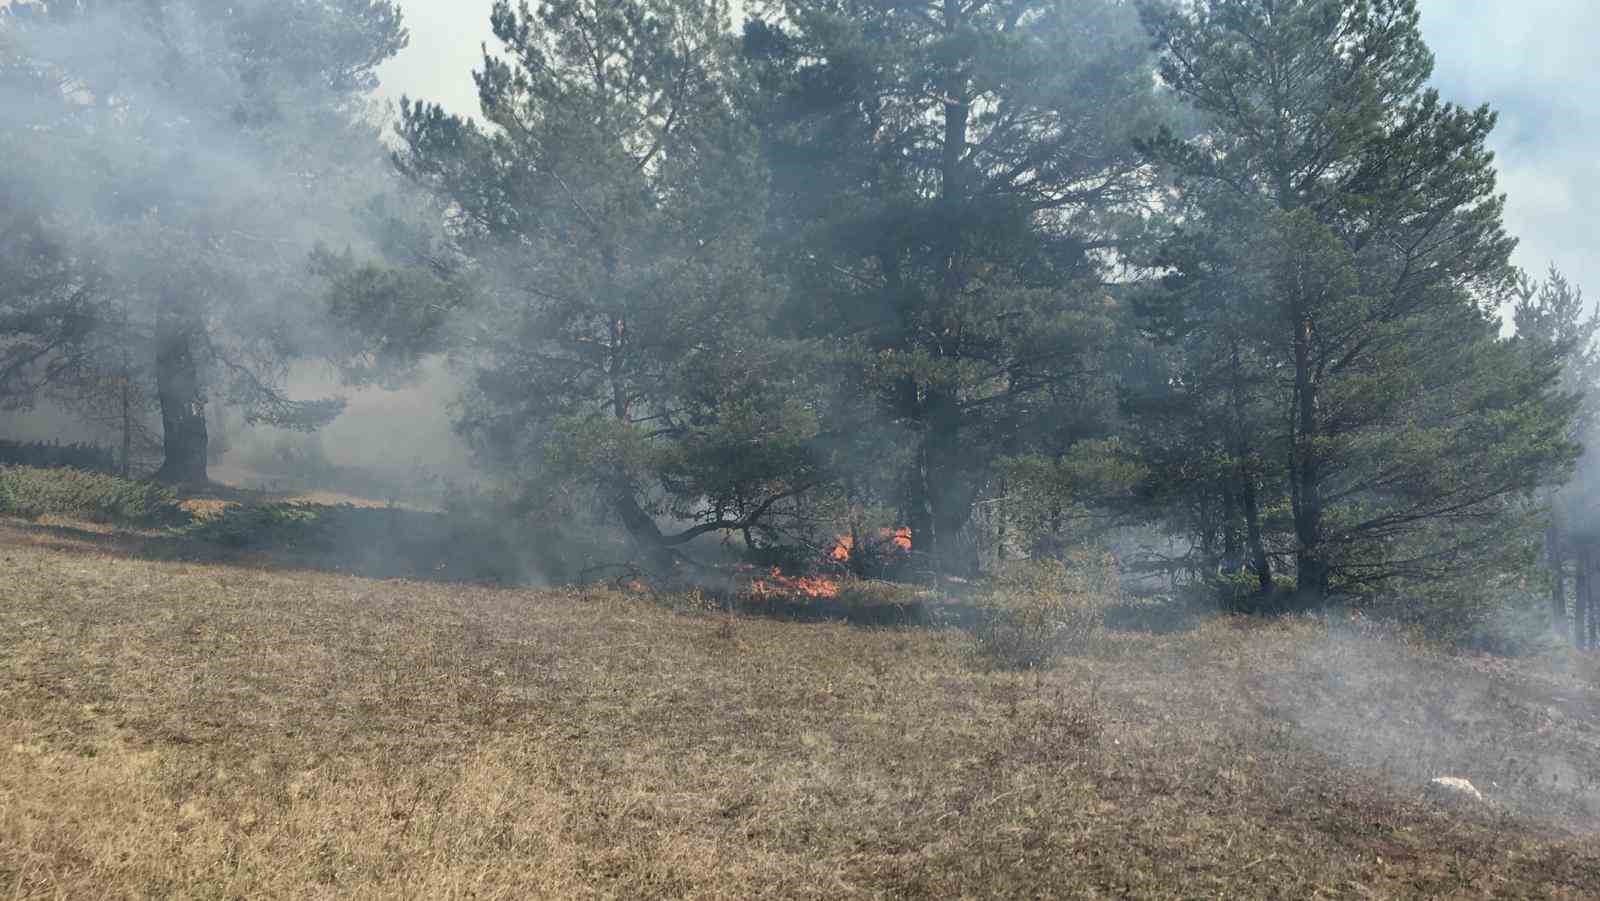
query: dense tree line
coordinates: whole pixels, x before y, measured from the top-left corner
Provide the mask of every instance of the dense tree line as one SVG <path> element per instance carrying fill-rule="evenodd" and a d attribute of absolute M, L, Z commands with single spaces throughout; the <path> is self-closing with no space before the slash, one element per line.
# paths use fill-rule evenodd
<path fill-rule="evenodd" d="M 1455 106 L 1434 92 L 1414 0 L 773 0 L 735 24 L 723 0 L 552 0 L 494 4 L 475 112 L 404 100 L 386 175 L 369 166 L 380 143 L 358 106 L 376 65 L 405 46 L 397 9 L 375 0 L 229 5 L 104 2 L 15 4 L 0 20 L 6 152 L 34 162 L 4 175 L 7 227 L 0 251 L 0 388 L 16 397 L 109 371 L 163 413 L 167 478 L 203 478 L 203 404 L 210 391 L 256 418 L 311 427 L 337 413 L 336 402 L 291 402 L 277 387 L 285 359 L 336 359 L 351 378 L 391 381 L 426 354 L 448 353 L 467 377 L 457 426 L 532 521 L 614 524 L 656 571 L 697 566 L 695 545 L 720 537 L 754 560 L 813 560 L 846 533 L 856 545 L 909 527 L 912 573 L 973 576 L 1005 557 L 1050 554 L 1106 525 L 1154 525 L 1177 542 L 1184 567 L 1237 604 L 1314 606 L 1419 580 L 1526 571 L 1544 510 L 1552 617 L 1566 622 L 1564 535 L 1579 534 L 1578 487 L 1563 489 L 1587 428 L 1595 320 L 1558 272 L 1536 285 L 1514 269 L 1490 152 L 1493 111 Z M 88 59 L 61 53 L 53 35 L 93 33 L 107 21 L 136 36 Z M 204 153 L 249 173 L 250 193 L 179 169 Z M 64 165 L 82 190 L 43 190 Z M 174 93 L 163 78 L 208 89 Z"/>
<path fill-rule="evenodd" d="M 317 237 L 346 234 L 335 203 L 377 158 L 376 130 L 356 114 L 375 82 L 372 70 L 406 44 L 398 13 L 391 3 L 370 0 L 216 3 L 193 0 L 53 0 L 15 3 L 0 11 L 0 93 L 7 115 L 0 136 L 6 228 L 3 315 L 8 336 L 0 385 L 13 396 L 44 383 L 102 403 L 109 392 L 127 419 L 146 406 L 160 412 L 163 480 L 205 481 L 208 445 L 206 406 L 214 400 L 235 407 L 249 420 L 313 429 L 339 413 L 337 400 L 294 400 L 282 388 L 287 360 L 323 352 L 321 336 L 308 326 L 303 298 L 313 294 L 306 257 Z"/>

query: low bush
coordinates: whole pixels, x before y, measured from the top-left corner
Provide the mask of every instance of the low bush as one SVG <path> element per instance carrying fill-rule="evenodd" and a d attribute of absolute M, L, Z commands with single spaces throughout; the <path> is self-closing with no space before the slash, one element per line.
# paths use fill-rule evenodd
<path fill-rule="evenodd" d="M 229 507 L 219 515 L 198 522 L 188 532 L 193 537 L 228 547 L 246 549 L 261 549 L 271 547 L 295 547 L 304 545 L 328 531 L 328 514 L 341 508 L 290 502 Z"/>
<path fill-rule="evenodd" d="M 1016 561 L 1002 566 L 976 598 L 979 614 L 971 627 L 976 656 L 987 665 L 1003 669 L 1048 669 L 1061 654 L 1085 647 L 1104 625 L 1105 611 L 1118 600 L 1120 592 L 1114 559 L 1105 552 L 1080 551 L 1070 554 L 1066 560 L 1051 559 Z"/>
<path fill-rule="evenodd" d="M 1542 587 L 1507 578 L 1475 579 L 1463 578 L 1400 585 L 1390 592 L 1357 600 L 1352 606 L 1370 616 L 1391 623 L 1437 645 L 1512 657 L 1535 656 L 1554 650 L 1560 644 L 1551 625 L 1547 596 Z"/>
<path fill-rule="evenodd" d="M 59 441 L 20 442 L 9 440 L 0 440 L 0 465 L 46 468 L 69 468 L 113 474 L 118 470 L 115 454 L 110 449 L 88 443 L 63 443 Z"/>
<path fill-rule="evenodd" d="M 0 465 L 0 513 L 30 518 L 46 515 L 60 515 L 95 522 L 146 527 L 179 525 L 188 521 L 189 515 L 178 506 L 178 500 L 169 488 L 149 482 L 128 480 L 102 473 L 66 468 L 53 469 Z"/>
<path fill-rule="evenodd" d="M 1263 616 L 1272 616 L 1307 612 L 1303 597 L 1299 595 L 1293 575 L 1277 574 L 1269 591 L 1261 589 L 1258 576 L 1253 572 L 1242 570 L 1232 574 L 1220 574 L 1196 587 L 1212 599 L 1212 606 L 1226 613 Z"/>

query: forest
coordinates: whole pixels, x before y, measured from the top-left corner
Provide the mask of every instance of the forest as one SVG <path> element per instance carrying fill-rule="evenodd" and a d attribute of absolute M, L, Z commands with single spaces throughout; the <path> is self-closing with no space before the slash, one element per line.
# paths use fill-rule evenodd
<path fill-rule="evenodd" d="M 341 415 L 343 388 L 403 389 L 441 359 L 459 388 L 448 409 L 477 477 L 450 502 L 490 516 L 550 584 L 617 575 L 653 586 L 712 586 L 745 571 L 759 590 L 825 596 L 849 581 L 959 586 L 1112 560 L 1121 579 L 1153 581 L 1231 612 L 1363 610 L 1497 649 L 1558 638 L 1586 648 L 1600 640 L 1600 530 L 1584 444 L 1595 428 L 1599 315 L 1561 270 L 1518 270 L 1489 142 L 1497 113 L 1439 95 L 1413 0 L 782 0 L 735 7 L 723 0 L 497 0 L 476 81 L 478 109 L 376 101 L 377 69 L 409 44 L 400 6 L 386 0 L 15 0 L 0 9 L 0 405 L 60 404 L 120 435 L 106 466 L 171 485 L 206 485 L 217 410 L 251 424 L 313 433 Z M 327 396 L 297 396 L 289 373 L 312 362 L 339 374 Z"/>

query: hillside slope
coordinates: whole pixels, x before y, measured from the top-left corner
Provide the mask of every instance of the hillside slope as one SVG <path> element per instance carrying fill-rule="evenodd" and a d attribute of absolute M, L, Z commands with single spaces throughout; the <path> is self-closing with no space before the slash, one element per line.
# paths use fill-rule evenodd
<path fill-rule="evenodd" d="M 666 604 L 617 594 L 506 589 L 114 556 L 17 520 L 0 524 L 0 890 L 16 896 L 693 897 L 1590 897 L 1600 894 L 1600 729 L 1593 668 L 1450 658 L 1309 619 L 1275 623 L 1182 619 L 1159 609 L 1129 608 L 1090 650 L 1041 675 L 985 672 L 960 633 L 722 617 L 681 598 Z M 1427 777 L 1471 777 L 1491 802 L 1452 810 L 1422 797 Z"/>

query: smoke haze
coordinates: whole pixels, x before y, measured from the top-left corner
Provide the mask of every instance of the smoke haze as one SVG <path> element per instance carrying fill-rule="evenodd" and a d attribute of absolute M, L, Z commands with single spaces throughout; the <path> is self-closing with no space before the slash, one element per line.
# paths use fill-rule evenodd
<path fill-rule="evenodd" d="M 1584 40 L 1600 26 L 1600 9 L 1584 0 L 1539 0 L 1535 3 L 1463 3 L 1452 0 L 1422 0 L 1422 29 L 1438 59 L 1434 80 L 1447 96 L 1465 103 L 1491 102 L 1502 115 L 1491 143 L 1498 153 L 1501 184 L 1508 194 L 1507 223 L 1520 238 L 1517 263 L 1535 274 L 1553 260 L 1581 285 L 1600 285 L 1600 262 L 1588 251 L 1589 236 L 1600 231 L 1600 211 L 1580 201 L 1586 186 L 1600 180 L 1600 114 L 1583 100 L 1600 88 L 1600 64 Z M 293 235 L 294 247 L 260 246 L 278 260 L 294 261 L 318 239 L 340 247 L 365 241 L 347 215 L 354 198 L 283 209 L 284 192 L 265 175 L 273 170 L 248 153 L 211 143 L 187 148 L 181 164 L 189 197 L 239 222 L 238 235 Z M 379 69 L 378 101 L 390 106 L 403 95 L 441 103 L 448 111 L 477 117 L 479 104 L 470 73 L 481 66 L 481 45 L 497 49 L 488 29 L 489 0 L 412 0 L 402 5 L 411 45 Z M 297 368 L 292 383 L 296 397 L 349 396 L 350 408 L 322 437 L 330 458 L 355 465 L 389 456 L 387 438 L 397 432 L 433 437 L 408 444 L 408 452 L 440 467 L 462 460 L 466 450 L 449 432 L 447 411 L 435 401 L 454 393 L 441 365 L 427 370 L 427 385 L 390 394 L 370 389 L 353 392 L 313 368 Z M 70 200 L 85 220 L 100 215 L 94 205 L 106 195 L 93 180 L 50 166 L 40 166 L 50 195 Z M 96 434 L 92 426 L 69 426 L 69 415 L 0 413 L 7 430 L 28 437 Z M 112 58 L 111 32 L 77 35 L 45 51 L 78 61 Z M 303 134 L 287 141 L 310 147 L 318 123 L 306 121 Z M 122 258 L 120 266 L 143 266 L 142 248 Z M 109 155 L 131 160 L 138 147 L 106 148 Z M 21 109 L 21 98 L 0 96 L 8 115 Z M 236 280 L 241 289 L 267 282 L 259 275 Z M 282 293 L 263 300 L 275 307 L 295 295 Z M 284 324 L 310 321 L 307 313 L 281 317 Z M 282 227 L 293 216 L 295 228 Z M 390 114 L 373 110 L 387 122 Z"/>
<path fill-rule="evenodd" d="M 128 316 L 152 332 L 173 293 L 203 298 L 208 322 L 221 323 L 213 340 L 228 357 L 216 366 L 226 377 L 219 381 L 210 416 L 220 455 L 215 471 L 221 479 L 245 486 L 269 488 L 286 475 L 319 473 L 331 483 L 342 478 L 341 470 L 357 470 L 371 479 L 368 497 L 378 500 L 412 500 L 447 485 L 476 478 L 466 443 L 453 431 L 462 384 L 460 372 L 447 366 L 441 355 L 425 358 L 416 373 L 416 379 L 388 387 L 349 385 L 333 364 L 307 361 L 336 356 L 339 349 L 326 324 L 327 286 L 319 283 L 306 261 L 317 248 L 352 249 L 352 257 L 381 257 L 383 243 L 372 233 L 368 200 L 399 195 L 398 176 L 377 139 L 378 122 L 393 123 L 393 108 L 401 96 L 439 103 L 450 113 L 478 118 L 478 103 L 470 73 L 481 65 L 480 44 L 487 36 L 488 0 L 412 0 L 403 6 L 412 41 L 395 59 L 378 69 L 382 84 L 372 94 L 362 89 L 354 102 L 329 97 L 314 87 L 286 84 L 275 96 L 274 122 L 265 139 L 253 132 L 246 139 L 229 130 L 228 121 L 260 100 L 254 87 L 208 65 L 205 47 L 185 45 L 195 67 L 179 91 L 163 79 L 158 49 L 139 43 L 142 32 L 134 25 L 99 19 L 74 28 L 52 31 L 49 40 L 27 46 L 30 57 L 88 75 L 84 92 L 95 98 L 116 94 L 125 105 L 104 108 L 88 103 L 67 112 L 91 120 L 95 139 L 91 148 L 70 141 L 21 140 L 13 133 L 0 151 L 14 153 L 8 171 L 0 172 L 0 189 L 12 190 L 17 197 L 48 198 L 50 229 L 125 291 L 118 297 L 129 306 Z M 655 532 L 669 573 L 679 546 L 710 548 L 697 579 L 705 586 L 733 585 L 736 568 L 742 573 L 770 573 L 775 584 L 783 585 L 783 567 L 815 566 L 816 549 L 797 539 L 791 548 L 780 545 L 785 533 L 775 527 L 763 547 L 760 516 L 770 510 L 789 510 L 776 504 L 787 500 L 797 512 L 787 513 L 798 524 L 790 534 L 812 541 L 812 532 L 828 541 L 820 547 L 834 549 L 834 563 L 851 560 L 849 549 L 861 543 L 860 536 L 880 535 L 896 565 L 923 551 L 922 536 L 935 530 L 906 525 L 902 516 L 911 505 L 896 499 L 901 469 L 919 474 L 925 484 L 930 482 L 927 450 L 915 461 L 908 449 L 918 435 L 944 433 L 954 460 L 973 430 L 961 433 L 958 419 L 930 420 L 920 433 L 891 420 L 891 414 L 872 412 L 876 387 L 869 380 L 851 402 L 837 401 L 838 409 L 860 414 L 829 425 L 841 460 L 854 453 L 895 471 L 888 475 L 863 466 L 861 479 L 875 494 L 862 490 L 884 522 L 867 521 L 861 511 L 869 502 L 859 500 L 852 478 L 836 479 L 818 463 L 819 474 L 811 471 L 815 444 L 809 443 L 822 429 L 813 420 L 828 406 L 827 391 L 815 388 L 814 399 L 803 377 L 813 358 L 796 354 L 794 361 L 768 362 L 762 371 L 760 353 L 781 344 L 764 322 L 755 325 L 746 345 L 729 345 L 746 356 L 727 350 L 727 345 L 685 340 L 682 344 L 661 340 L 655 352 L 674 364 L 680 358 L 700 361 L 703 368 L 682 393 L 699 400 L 703 395 L 721 403 L 723 393 L 737 395 L 722 406 L 704 403 L 711 412 L 698 419 L 686 414 L 681 424 L 673 418 L 682 414 L 664 404 L 662 410 L 647 407 L 654 384 L 646 384 L 638 396 L 644 401 L 613 388 L 607 414 L 614 417 L 610 432 L 597 427 L 587 447 L 594 458 L 571 464 L 565 475 L 556 462 L 547 467 L 572 484 L 579 483 L 583 465 L 627 489 L 596 481 L 605 491 L 590 491 L 608 501 L 626 500 L 636 514 L 632 526 Z M 1287 628 L 1299 631 L 1282 659 L 1265 661 L 1258 681 L 1255 669 L 1227 676 L 1237 677 L 1242 690 L 1228 698 L 1247 697 L 1258 703 L 1271 719 L 1335 757 L 1391 772 L 1399 786 L 1415 785 L 1445 771 L 1473 776 L 1474 779 L 1503 780 L 1509 785 L 1514 778 L 1531 785 L 1522 813 L 1555 794 L 1543 785 L 1563 778 L 1573 782 L 1597 750 L 1581 741 L 1520 767 L 1493 756 L 1501 750 L 1478 740 L 1478 712 L 1498 703 L 1511 721 L 1516 716 L 1545 716 L 1551 722 L 1569 714 L 1552 700 L 1556 691 L 1573 694 L 1582 691 L 1567 674 L 1537 684 L 1508 701 L 1496 694 L 1509 682 L 1491 671 L 1448 682 L 1471 664 L 1417 655 L 1401 627 L 1377 636 L 1361 634 L 1371 623 L 1344 610 L 1319 610 L 1321 618 L 1284 618 Z M 1440 63 L 1433 79 L 1447 98 L 1472 103 L 1489 101 L 1502 111 L 1503 123 L 1492 143 L 1497 150 L 1503 189 L 1510 195 L 1507 215 L 1508 230 L 1522 238 L 1516 262 L 1536 274 L 1555 260 L 1580 285 L 1600 286 L 1600 265 L 1586 246 L 1590 235 L 1600 233 L 1600 209 L 1583 201 L 1600 180 L 1600 116 L 1582 102 L 1600 88 L 1600 67 L 1589 48 L 1578 43 L 1600 29 L 1600 12 L 1589 0 L 1541 0 L 1533 8 L 1509 2 L 1495 6 L 1444 0 L 1423 0 L 1423 27 Z M 994 474 L 985 458 L 974 470 L 972 495 L 956 506 L 968 513 L 976 506 L 993 506 L 996 537 L 992 546 L 984 546 L 983 571 L 973 550 L 973 568 L 960 573 L 883 568 L 869 573 L 863 564 L 849 576 L 870 588 L 922 579 L 916 602 L 948 589 L 952 610 L 990 589 L 984 581 L 1020 557 L 1048 558 L 1063 574 L 1072 570 L 1063 562 L 1065 545 L 1052 546 L 1043 542 L 1072 528 L 1059 495 L 1040 492 L 1039 516 L 1003 520 L 1005 503 L 1013 503 L 1004 486 L 1013 473 L 1028 475 L 1019 467 Z M 599 330 L 602 321 L 613 343 L 610 357 L 594 348 L 602 346 L 582 329 L 574 326 L 570 343 L 579 362 L 601 360 L 595 371 L 619 380 L 624 339 L 638 332 L 656 340 L 669 326 L 690 335 L 703 327 L 703 318 L 687 323 L 697 308 L 677 303 L 668 279 L 640 281 L 636 294 L 669 309 L 657 319 L 628 319 L 608 311 L 605 316 L 588 316 L 582 327 Z M 498 247 L 515 263 L 531 260 L 526 270 L 490 273 L 485 282 L 499 274 L 504 302 L 512 306 L 521 302 L 518 293 L 558 282 L 552 275 L 562 269 L 581 270 L 584 254 L 600 242 L 592 234 L 575 227 L 561 233 L 574 248 L 572 263 L 546 244 L 525 243 L 528 233 L 507 229 L 513 236 Z M 1195 612 L 1179 603 L 1181 591 L 1177 566 L 1149 579 L 1162 584 L 1150 592 L 1155 598 L 1127 599 L 1132 576 L 1103 591 L 1094 602 L 1160 622 L 1148 629 L 1153 637 L 1207 628 Z M 1042 485 L 1079 485 L 1066 479 L 1080 475 L 1060 464 L 1070 462 L 1067 451 L 1090 447 L 1110 461 L 1120 461 L 1123 444 L 1097 440 L 1100 423 L 1084 413 L 1082 434 L 1042 435 L 1030 459 L 1040 463 Z M 21 438 L 77 438 L 110 442 L 113 433 L 45 403 L 40 409 L 0 414 L 0 433 Z M 495 519 L 488 529 L 513 544 L 538 544 L 538 527 L 576 531 L 563 515 L 566 509 L 580 509 L 588 496 L 566 508 L 559 490 L 547 494 L 555 500 L 519 521 Z M 373 553 L 372 549 L 408 527 L 408 510 L 363 511 L 368 517 L 367 532 L 354 527 L 346 533 L 347 544 L 320 548 L 329 557 Z M 486 379 L 511 401 L 557 393 L 564 387 L 558 369 L 508 367 Z M 1302 496 L 1269 498 L 1260 516 L 1282 541 L 1271 549 L 1281 577 L 1293 558 L 1297 579 L 1303 565 L 1290 538 L 1287 509 L 1299 510 Z M 743 310 L 736 304 L 758 295 L 764 283 L 730 278 L 720 283 L 713 275 L 703 277 L 716 288 L 701 293 L 727 297 L 728 320 L 713 320 L 707 331 L 735 332 L 748 324 L 737 318 Z M 713 504 L 709 490 L 680 489 L 687 499 L 671 500 L 640 476 L 638 485 L 628 466 L 643 470 L 644 462 L 662 466 L 672 485 L 697 485 L 697 477 L 714 487 L 724 487 L 712 478 L 727 476 L 726 493 Z M 541 438 L 546 432 L 559 437 L 594 419 L 591 397 L 580 397 L 538 422 Z M 1060 413 L 1066 407 L 1022 407 L 994 431 L 1007 436 L 1007 443 L 996 442 L 993 459 L 1012 454 L 1012 435 Z M 319 429 L 294 420 L 295 407 L 289 400 L 339 397 L 345 402 L 338 416 Z M 1190 577 L 1209 564 L 1207 576 L 1249 580 L 1237 530 L 1230 534 L 1235 547 L 1226 550 L 1226 537 L 1221 567 L 1213 560 L 1194 563 Z M 677 457 L 655 453 L 648 446 L 649 438 L 637 439 L 637 435 L 690 436 L 705 443 L 690 449 L 726 452 L 721 458 L 705 452 L 706 465 L 686 451 Z M 1254 451 L 1240 451 L 1230 445 L 1214 454 L 1217 458 L 1258 452 L 1263 461 L 1287 447 L 1312 445 L 1305 432 L 1288 431 L 1290 439 L 1280 440 L 1282 431 L 1267 431 Z M 60 110 L 41 109 L 26 91 L 8 91 L 0 81 L 0 117 L 49 117 Z M 490 338 L 530 348 L 549 337 L 546 320 L 526 319 L 526 331 L 503 327 Z M 1267 481 L 1245 465 L 1229 462 L 1231 477 L 1249 486 L 1249 525 L 1245 534 L 1256 531 L 1255 541 L 1261 543 L 1255 493 L 1257 481 Z M 1600 768 L 1587 773 L 1589 782 L 1574 796 L 1576 814 L 1588 819 L 1600 814 Z M 1227 412 L 1243 422 L 1248 404 L 1265 404 L 1238 387 L 1242 378 L 1238 337 L 1231 348 L 1232 390 L 1241 397 Z M 1160 535 L 1162 555 L 1171 563 L 1192 555 L 1199 542 L 1182 535 L 1176 527 Z M 1130 292 L 1114 296 L 1093 271 L 1081 277 L 1095 289 L 1084 293 L 1098 313 L 1117 307 Z M 580 283 L 572 295 L 615 302 L 604 290 L 615 289 L 615 260 L 589 266 L 596 273 L 606 273 L 602 289 Z M 1008 401 L 1027 367 L 998 365 L 994 375 L 985 375 L 986 389 L 990 381 L 1006 383 L 992 398 Z M 497 409 L 481 415 L 516 438 L 537 432 Z M 792 490 L 760 468 L 743 477 L 739 466 L 770 452 L 772 470 L 793 477 Z M 751 427 L 748 433 L 730 429 L 719 433 L 724 420 L 762 423 L 775 410 L 793 415 L 764 430 Z M 1527 587 L 1527 579 L 1515 588 L 1524 608 L 1543 615 L 1550 611 L 1544 596 Z M 633 578 L 633 561 L 589 565 L 592 561 L 584 556 L 580 573 L 610 566 L 621 568 L 631 581 L 615 583 L 641 592 L 647 586 Z M 1263 364 L 1261 397 L 1284 395 L 1280 380 L 1285 369 Z M 852 439 L 880 427 L 872 453 L 889 459 L 879 461 L 847 444 L 838 434 Z M 1131 486 L 1145 477 L 1139 473 L 1115 472 L 1103 479 L 1123 499 L 1137 490 L 1114 480 L 1118 475 Z M 1261 590 L 1264 605 L 1290 596 L 1292 588 L 1280 592 L 1263 564 Z M 1169 481 L 1180 486 L 1199 484 L 1205 490 L 1203 473 L 1178 467 Z M 1513 341 L 1495 342 L 1494 323 L 1480 318 L 1469 323 L 1490 336 L 1480 344 L 1502 350 Z M 1058 614 L 1049 607 L 1038 610 L 1036 620 L 1053 642 Z M 533 582 L 547 572 L 533 562 L 519 560 L 517 579 Z M 638 367 L 640 382 L 665 381 L 676 369 Z M 1428 469 L 1427 449 L 1417 451 L 1421 438 L 1392 452 L 1424 460 L 1419 469 Z M 1512 750 L 1523 760 L 1542 739 L 1518 735 Z M 277 411 L 276 418 L 251 416 L 252 423 L 237 411 L 254 403 Z M 821 494 L 832 485 L 830 479 L 848 484 L 843 493 L 826 497 L 813 508 L 808 493 Z M 1391 395 L 1406 399 L 1415 386 L 1384 387 L 1385 416 L 1393 403 Z M 1149 68 L 1138 70 L 1132 95 L 1151 94 Z M 1076 595 L 1054 583 L 1038 590 L 1053 602 Z M 1456 407 L 1427 407 L 1427 397 L 1417 401 L 1419 410 L 1444 420 Z M 1401 492 L 1384 483 L 1360 489 L 1384 500 Z M 682 278 L 684 295 L 694 297 L 702 274 L 697 270 Z M 432 517 L 442 546 L 451 534 L 447 515 Z M 1057 378 L 1064 397 L 1080 389 L 1080 383 L 1051 373 L 1039 378 Z M 1055 341 L 1038 355 L 1053 358 L 1067 342 L 1053 337 L 1040 338 L 1041 345 Z M 792 440 L 799 463 L 791 463 L 772 450 Z M 482 331 L 520 320 L 485 318 L 471 324 Z M 1119 131 L 1114 153 L 1133 155 L 1133 142 Z M 678 189 L 680 195 L 698 195 L 711 176 Z M 1107 553 L 1107 584 L 1126 575 L 1115 570 L 1119 563 Z M 140 414 L 159 434 L 160 416 L 151 405 Z M 1377 319 L 1378 314 L 1361 311 L 1347 314 L 1364 327 Z M 730 255 L 758 259 L 756 249 L 737 243 Z M 549 461 L 527 452 L 522 465 L 534 470 Z M 1162 369 L 1152 379 L 1170 386 L 1183 382 Z M 1179 447 L 1172 456 L 1199 457 L 1212 451 Z M 506 168 L 532 172 L 540 167 L 515 158 Z M 1581 700 L 1559 703 L 1577 709 L 1573 716 L 1591 716 Z M 635 171 L 650 172 L 655 150 L 639 161 Z M 490 251 L 476 260 L 486 270 L 499 261 Z M 433 123 L 445 137 L 457 135 L 454 124 Z M 1149 431 L 1181 431 L 1181 427 L 1165 429 L 1166 423 L 1183 421 L 1177 414 Z M 620 532 L 608 535 L 606 549 L 623 546 Z M 921 403 L 914 380 L 895 383 L 911 385 L 912 407 Z M 1235 510 L 1214 518 L 1234 529 Z M 870 282 L 868 277 L 835 266 L 839 274 Z M 683 257 L 712 256 L 701 251 L 704 239 Z M 860 298 L 840 291 L 841 308 Z M 1233 641 L 1222 626 L 1215 633 L 1217 642 Z M 1232 506 L 1241 497 L 1228 491 L 1220 500 Z M 686 225 L 682 245 L 688 248 L 695 233 Z M 1094 344 L 1109 344 L 1118 336 L 1106 332 Z M 516 453 L 538 444 L 506 443 Z M 1261 607 L 1256 612 L 1283 613 L 1288 607 Z M 1277 336 L 1261 345 L 1280 347 L 1287 342 Z M 748 488 L 748 481 L 772 499 L 757 504 L 762 495 Z M 1027 298 L 1048 294 L 1028 284 Z M 662 523 L 681 532 L 671 537 L 663 536 Z M 1170 667 L 1185 667 L 1181 654 L 1174 654 Z M 1467 319 L 1443 320 L 1439 332 Z M 1386 464 L 1389 445 L 1373 453 Z M 948 409 L 963 407 L 953 390 Z M 1182 681 L 1186 675 L 1163 672 L 1162 677 Z M 1303 406 L 1307 419 L 1316 406 L 1310 400 Z M 1373 371 L 1389 371 L 1388 356 Z M 467 204 L 455 197 L 452 215 Z M 899 359 L 924 359 L 915 353 L 901 353 Z M 1036 350 L 1030 344 L 1016 355 L 1020 358 Z M 527 211 L 526 221 L 539 221 L 539 213 Z M 1108 398 L 1125 384 L 1104 388 Z M 1386 423 L 1374 415 L 1373 433 Z M 1549 620 L 1541 619 L 1537 630 L 1549 631 Z M 1409 439 L 1412 433 L 1396 426 L 1393 431 Z M 1095 473 L 1081 475 L 1081 483 L 1090 484 Z M 1106 625 L 1096 619 L 1085 634 Z M 1297 331 L 1309 314 L 1290 323 Z M 582 200 L 571 204 L 589 216 Z M 850 531 L 834 536 L 842 521 Z M 1403 363 L 1408 358 L 1398 351 L 1391 356 Z M 791 376 L 790 383 L 764 373 Z M 1363 397 L 1352 390 L 1352 407 Z M 1105 614 L 1095 607 L 1084 618 Z M 1188 399 L 1178 396 L 1173 406 L 1184 405 Z M 1437 433 L 1448 433 L 1448 423 L 1438 426 Z M 1459 613 L 1470 601 L 1448 609 Z M 1091 540 L 1113 542 L 1096 533 Z M 1580 479 L 1579 488 L 1589 492 L 1588 483 Z M 728 239 L 749 240 L 749 235 L 735 235 Z M 1048 322 L 1065 321 L 1067 316 L 1051 317 Z M 1270 428 L 1291 417 L 1277 417 Z M 932 501 L 925 506 L 931 523 Z M 1514 589 L 1494 586 L 1485 592 Z M 394 135 L 385 133 L 384 140 L 396 142 Z M 661 256 L 677 262 L 669 250 Z M 627 522 L 627 510 L 615 517 Z M 1140 512 L 1126 515 L 1132 523 Z M 769 552 L 771 559 L 761 558 L 759 552 Z M 999 621 L 1002 614 L 985 611 Z M 448 145 L 443 139 L 428 146 Z M 950 472 L 965 473 L 952 464 Z"/>

